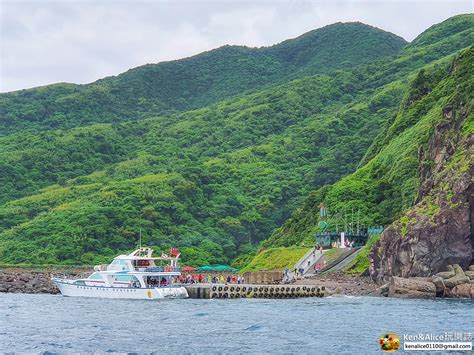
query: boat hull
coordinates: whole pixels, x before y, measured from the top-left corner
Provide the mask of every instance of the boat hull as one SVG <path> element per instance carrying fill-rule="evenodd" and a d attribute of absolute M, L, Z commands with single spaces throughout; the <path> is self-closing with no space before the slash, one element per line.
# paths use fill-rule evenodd
<path fill-rule="evenodd" d="M 72 297 L 88 297 L 97 298 L 120 299 L 140 299 L 153 300 L 169 298 L 187 298 L 188 294 L 185 288 L 180 286 L 152 288 L 136 288 L 114 287 L 89 286 L 85 285 L 77 285 L 64 281 L 56 280 L 53 281 L 60 291 L 63 296 Z"/>

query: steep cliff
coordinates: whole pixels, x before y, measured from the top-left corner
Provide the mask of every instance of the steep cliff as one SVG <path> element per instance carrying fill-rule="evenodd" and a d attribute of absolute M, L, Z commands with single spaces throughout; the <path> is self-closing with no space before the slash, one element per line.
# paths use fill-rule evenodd
<path fill-rule="evenodd" d="M 420 185 L 414 206 L 408 210 L 405 214 L 385 230 L 380 239 L 372 248 L 369 256 L 370 274 L 374 280 L 381 281 L 388 276 L 397 276 L 408 277 L 432 275 L 443 270 L 450 264 L 458 264 L 465 268 L 472 263 L 474 241 L 473 190 L 474 154 L 474 140 L 472 108 L 473 104 L 472 95 L 473 84 L 472 75 L 466 75 L 472 68 L 472 50 L 453 62 L 450 75 L 455 81 L 456 92 L 450 97 L 450 103 L 445 106 L 439 114 L 443 117 L 437 124 L 427 144 L 420 147 L 419 154 L 419 167 Z"/>
<path fill-rule="evenodd" d="M 312 193 L 302 207 L 261 246 L 266 247 L 287 246 L 297 243 L 314 241 L 314 233 L 318 231 L 318 207 L 322 202 L 333 215 L 353 210 L 360 212 L 360 225 L 391 225 L 377 244 L 375 239 L 369 240 L 365 248 L 345 271 L 352 273 L 369 272 L 369 258 L 373 277 L 377 279 L 389 275 L 425 275 L 433 273 L 447 265 L 459 263 L 463 266 L 470 263 L 472 233 L 471 218 L 472 194 L 472 137 L 473 132 L 472 107 L 474 47 L 470 47 L 442 62 L 427 66 L 410 77 L 397 114 L 375 141 L 363 164 L 352 174 L 330 186 L 326 186 Z M 329 215 L 328 222 L 333 229 L 338 219 Z"/>

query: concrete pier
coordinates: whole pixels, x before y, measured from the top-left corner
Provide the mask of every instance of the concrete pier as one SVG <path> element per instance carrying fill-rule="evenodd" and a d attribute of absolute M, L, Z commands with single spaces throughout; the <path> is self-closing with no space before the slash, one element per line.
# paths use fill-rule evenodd
<path fill-rule="evenodd" d="M 324 297 L 326 292 L 325 287 L 319 287 L 315 285 L 277 285 L 243 284 L 193 284 L 191 285 L 184 285 L 190 298 L 198 298 L 202 299 L 221 298 L 233 299 L 240 298 L 256 298 L 279 299 L 289 298 L 312 297 Z"/>

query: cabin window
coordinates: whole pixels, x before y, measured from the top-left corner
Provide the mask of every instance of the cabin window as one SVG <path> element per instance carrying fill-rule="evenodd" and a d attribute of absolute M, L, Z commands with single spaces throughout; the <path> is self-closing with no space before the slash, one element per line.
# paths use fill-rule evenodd
<path fill-rule="evenodd" d="M 135 276 L 131 275 L 119 275 L 114 277 L 114 281 L 117 282 L 128 282 L 132 284 L 138 285 L 140 284 L 138 279 Z"/>
<path fill-rule="evenodd" d="M 150 261 L 148 260 L 137 260 L 137 264 L 136 265 L 140 267 L 145 267 L 150 266 Z"/>
<path fill-rule="evenodd" d="M 126 266 L 127 264 L 127 260 L 121 259 L 116 259 L 110 264 L 113 265 L 119 265 Z"/>
<path fill-rule="evenodd" d="M 103 279 L 101 274 L 97 273 L 94 273 L 88 277 L 90 278 L 88 279 L 101 280 Z"/>
<path fill-rule="evenodd" d="M 116 276 L 115 279 L 116 281 L 129 282 L 131 280 L 131 276 L 124 276 L 120 275 L 122 276 Z"/>

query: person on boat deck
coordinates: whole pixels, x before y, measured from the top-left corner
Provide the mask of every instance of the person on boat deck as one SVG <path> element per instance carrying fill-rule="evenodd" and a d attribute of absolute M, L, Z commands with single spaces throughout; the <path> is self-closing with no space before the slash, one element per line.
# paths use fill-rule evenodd
<path fill-rule="evenodd" d="M 221 275 L 220 278 L 219 277 L 221 283 L 224 283 L 225 281 L 225 279 L 223 275 Z"/>
<path fill-rule="evenodd" d="M 198 275 L 198 282 L 201 283 L 202 283 L 203 277 L 203 276 L 200 272 Z"/>
<path fill-rule="evenodd" d="M 160 283 L 161 286 L 166 286 L 167 284 L 167 282 L 165 278 L 163 276 Z"/>

